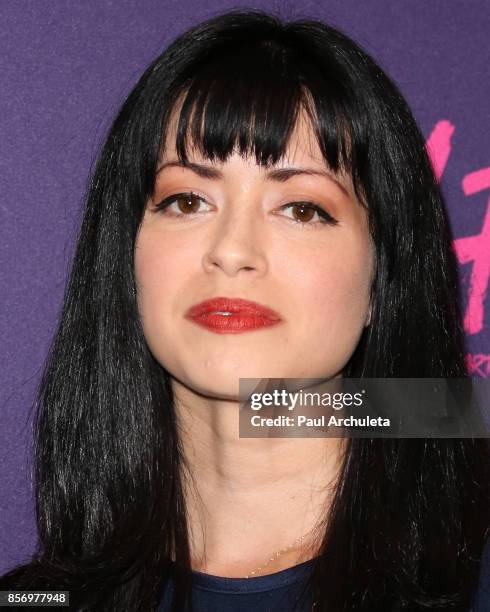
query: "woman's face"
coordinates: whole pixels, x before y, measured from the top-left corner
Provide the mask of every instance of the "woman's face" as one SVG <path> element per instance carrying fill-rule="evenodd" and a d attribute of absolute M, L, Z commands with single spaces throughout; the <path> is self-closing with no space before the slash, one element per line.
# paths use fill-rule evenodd
<path fill-rule="evenodd" d="M 148 204 L 137 238 L 135 250 L 135 269 L 139 310 L 146 339 L 154 356 L 176 381 L 205 396 L 237 400 L 240 378 L 320 378 L 338 376 L 351 356 L 370 317 L 369 295 L 374 263 L 374 248 L 368 231 L 366 212 L 355 199 L 351 182 L 347 176 L 333 176 L 325 164 L 308 122 L 301 116 L 290 141 L 287 153 L 274 167 L 266 169 L 256 164 L 255 159 L 233 154 L 226 163 L 211 162 L 195 153 L 188 156 L 194 167 L 181 167 L 175 149 L 175 122 L 169 131 L 168 143 L 157 174 L 154 196 Z M 271 308 L 281 316 L 279 323 L 238 333 L 218 333 L 185 317 L 189 307 L 216 296 L 245 298 Z M 322 214 L 301 206 L 305 203 L 326 212 L 329 222 L 322 223 Z M 156 210 L 155 206 L 166 200 L 166 209 Z M 174 196 L 193 192 L 191 197 Z"/>

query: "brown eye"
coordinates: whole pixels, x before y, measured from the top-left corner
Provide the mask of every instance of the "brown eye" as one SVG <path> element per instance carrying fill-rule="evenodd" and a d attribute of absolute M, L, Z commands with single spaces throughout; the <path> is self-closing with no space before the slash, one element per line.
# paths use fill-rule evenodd
<path fill-rule="evenodd" d="M 320 206 L 309 202 L 291 202 L 282 207 L 282 210 L 286 210 L 291 209 L 292 214 L 289 218 L 300 227 L 310 227 L 325 225 L 337 225 L 338 221 L 334 218 Z M 313 220 L 316 214 L 318 219 L 312 222 L 312 218 Z"/>
<path fill-rule="evenodd" d="M 154 211 L 160 211 L 165 214 L 171 216 L 189 216 L 200 212 L 201 204 L 206 202 L 203 198 L 194 193 L 190 192 L 188 193 L 182 193 L 174 194 L 166 198 L 154 207 Z"/>
<path fill-rule="evenodd" d="M 201 198 L 192 193 L 190 194 L 181 194 L 176 197 L 175 200 L 179 210 L 184 213 L 194 213 L 199 210 L 200 202 Z"/>
<path fill-rule="evenodd" d="M 308 223 L 314 216 L 316 211 L 302 204 L 296 204 L 291 206 L 294 218 L 298 221 L 304 223 Z"/>

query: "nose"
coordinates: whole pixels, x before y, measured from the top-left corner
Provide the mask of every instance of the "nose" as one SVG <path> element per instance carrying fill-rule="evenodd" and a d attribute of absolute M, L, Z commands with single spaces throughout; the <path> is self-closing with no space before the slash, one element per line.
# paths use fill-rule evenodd
<path fill-rule="evenodd" d="M 203 257 L 203 267 L 208 273 L 220 269 L 228 276 L 234 277 L 241 271 L 252 273 L 260 276 L 264 274 L 267 268 L 267 262 L 263 248 L 264 244 L 261 239 L 260 220 L 256 212 L 252 212 L 252 208 L 244 202 L 239 206 L 231 207 L 223 217 L 216 225 L 208 247 Z"/>

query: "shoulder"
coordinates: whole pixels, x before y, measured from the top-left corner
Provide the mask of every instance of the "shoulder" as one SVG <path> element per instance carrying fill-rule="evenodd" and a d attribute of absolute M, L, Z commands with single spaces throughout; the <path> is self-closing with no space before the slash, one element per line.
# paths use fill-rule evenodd
<path fill-rule="evenodd" d="M 21 566 L 16 568 L 9 571 L 3 575 L 0 575 L 0 590 L 11 590 L 19 588 L 23 585 L 25 580 L 26 574 L 27 566 Z"/>
<path fill-rule="evenodd" d="M 43 571 L 40 565 L 34 561 L 34 562 L 16 567 L 3 575 L 0 576 L 0 591 L 5 590 L 32 590 L 36 589 L 47 590 L 56 590 L 57 586 L 53 588 L 53 583 Z"/>

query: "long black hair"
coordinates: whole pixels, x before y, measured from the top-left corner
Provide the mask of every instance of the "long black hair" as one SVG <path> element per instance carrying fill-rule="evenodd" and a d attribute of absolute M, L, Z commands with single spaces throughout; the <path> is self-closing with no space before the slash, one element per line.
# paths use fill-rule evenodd
<path fill-rule="evenodd" d="M 179 157 L 185 161 L 190 140 L 207 158 L 225 160 L 235 148 L 263 165 L 274 164 L 284 152 L 301 108 L 308 113 L 326 163 L 335 171 L 349 171 L 361 203 L 367 207 L 370 229 L 376 249 L 376 271 L 372 289 L 372 317 L 343 373 L 355 377 L 467 377 L 456 264 L 447 217 L 420 131 L 403 97 L 381 68 L 347 36 L 323 23 L 306 20 L 285 23 L 273 16 L 257 11 L 235 11 L 212 19 L 179 36 L 147 69 L 126 100 L 112 126 L 93 175 L 58 328 L 49 353 L 38 394 L 36 429 L 36 483 L 39 544 L 31 563 L 11 571 L 0 583 L 2 587 L 68 589 L 76 609 L 104 611 L 155 611 L 171 575 L 175 581 L 174 611 L 184 611 L 189 604 L 190 562 L 187 519 L 183 493 L 183 455 L 176 424 L 175 406 L 168 372 L 152 356 L 143 333 L 137 307 L 133 255 L 136 236 L 148 200 L 153 193 L 156 171 L 172 110 L 181 102 L 176 144 Z M 329 519 L 310 580 L 318 611 L 426 610 L 467 610 L 476 585 L 489 516 L 489 456 L 487 439 L 356 439 L 350 440 Z"/>

